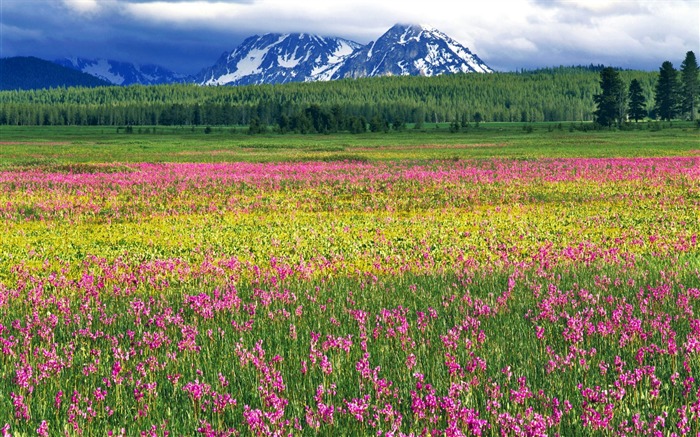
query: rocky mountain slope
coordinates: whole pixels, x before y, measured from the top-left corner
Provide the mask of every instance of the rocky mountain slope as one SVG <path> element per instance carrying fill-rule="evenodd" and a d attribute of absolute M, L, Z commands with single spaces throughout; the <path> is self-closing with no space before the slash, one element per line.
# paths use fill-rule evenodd
<path fill-rule="evenodd" d="M 376 41 L 364 46 L 355 42 L 338 38 L 329 38 L 306 34 L 268 34 L 248 38 L 232 52 L 223 54 L 216 64 L 202 71 L 196 78 L 196 82 L 205 85 L 228 85 L 271 84 L 291 82 L 329 80 L 395 75 L 412 75 L 433 76 L 445 74 L 478 72 L 488 73 L 493 71 L 480 58 L 458 42 L 438 30 L 428 26 L 396 24 Z"/>
<path fill-rule="evenodd" d="M 114 85 L 130 85 L 135 84 L 150 85 L 187 82 L 193 82 L 192 78 L 185 75 L 179 74 L 158 65 L 141 65 L 128 62 L 122 62 L 113 60 L 101 59 L 66 58 L 54 61 L 54 62 L 62 66 L 74 69 L 80 71 L 109 82 Z"/>

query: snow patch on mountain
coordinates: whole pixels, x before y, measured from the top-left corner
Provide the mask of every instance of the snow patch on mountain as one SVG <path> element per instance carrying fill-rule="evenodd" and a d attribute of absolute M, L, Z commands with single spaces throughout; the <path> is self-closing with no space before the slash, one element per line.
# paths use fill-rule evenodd
<path fill-rule="evenodd" d="M 124 77 L 121 75 L 112 71 L 110 63 L 104 59 L 100 59 L 94 63 L 90 63 L 86 64 L 82 71 L 89 74 L 112 83 L 116 85 L 122 85 L 124 82 Z"/>
<path fill-rule="evenodd" d="M 204 70 L 197 75 L 197 82 L 203 85 L 225 85 L 270 84 L 303 81 L 330 80 L 344 60 L 362 46 L 357 43 L 339 38 L 330 38 L 302 33 L 292 34 L 268 34 L 250 37 L 234 50 L 221 56 L 215 65 Z"/>
<path fill-rule="evenodd" d="M 338 79 L 348 77 L 354 78 L 372 76 L 399 75 L 413 75 L 432 76 L 444 74 L 465 73 L 471 72 L 488 73 L 494 71 L 489 67 L 467 48 L 445 34 L 430 26 L 424 25 L 399 25 L 394 26 L 374 42 L 350 56 L 343 67 L 338 70 L 333 79 Z"/>
<path fill-rule="evenodd" d="M 295 34 L 267 34 L 248 38 L 232 52 L 224 54 L 215 65 L 202 71 L 197 77 L 197 82 L 203 85 L 222 85 L 269 84 L 299 81 L 325 81 L 337 79 L 392 75 L 416 75 L 431 76 L 435 75 L 474 72 L 487 73 L 493 71 L 467 48 L 435 28 L 425 25 L 395 25 L 377 40 L 365 46 L 348 40 L 323 37 L 301 33 Z"/>
<path fill-rule="evenodd" d="M 61 59 L 54 61 L 57 64 L 83 72 L 107 81 L 115 85 L 129 85 L 136 84 L 151 85 L 158 84 L 192 82 L 191 78 L 185 75 L 178 74 L 161 66 L 153 65 L 141 65 L 105 59 L 87 59 L 74 57 Z"/>
<path fill-rule="evenodd" d="M 303 33 L 280 34 L 273 33 L 249 37 L 233 51 L 223 53 L 216 63 L 194 76 L 180 75 L 157 65 L 141 65 L 104 59 L 65 58 L 54 62 L 87 73 L 116 85 L 177 83 L 190 82 L 206 85 L 228 85 L 273 84 L 308 81 L 326 81 L 347 78 L 398 75 L 416 75 L 429 76 L 470 72 L 489 73 L 494 71 L 466 47 L 433 27 L 425 25 L 405 25 L 397 24 L 375 41 L 365 45 L 342 38 L 324 37 Z"/>

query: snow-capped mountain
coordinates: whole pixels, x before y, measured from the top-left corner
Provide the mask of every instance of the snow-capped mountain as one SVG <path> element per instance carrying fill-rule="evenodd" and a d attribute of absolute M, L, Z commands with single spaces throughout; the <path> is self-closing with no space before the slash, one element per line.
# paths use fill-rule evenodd
<path fill-rule="evenodd" d="M 318 81 L 392 75 L 412 75 L 433 76 L 442 74 L 476 72 L 487 73 L 494 71 L 467 48 L 438 30 L 428 26 L 410 25 L 395 25 L 376 41 L 365 46 L 345 39 L 318 36 L 307 34 L 278 34 L 274 33 L 251 37 L 230 53 L 224 53 L 215 65 L 202 71 L 196 78 L 197 83 L 204 85 L 228 85 L 267 84 L 307 81 Z"/>
<path fill-rule="evenodd" d="M 204 85 L 225 85 L 272 84 L 305 81 L 330 80 L 347 57 L 362 47 L 361 44 L 340 38 L 324 37 L 304 33 L 284 34 L 271 33 L 260 36 L 249 37 L 232 52 L 223 54 L 215 65 L 200 72 L 197 76 L 197 82 Z"/>
<path fill-rule="evenodd" d="M 179 74 L 160 66 L 154 65 L 140 65 L 124 62 L 102 59 L 66 58 L 54 61 L 59 65 L 75 69 L 107 81 L 115 85 L 123 85 L 123 86 L 135 84 L 152 85 L 158 84 L 192 82 L 192 78 L 185 75 Z"/>
<path fill-rule="evenodd" d="M 466 73 L 472 72 L 489 73 L 494 71 L 467 48 L 437 29 L 423 25 L 404 25 L 396 24 L 376 41 L 355 52 L 334 75 L 333 79 L 397 75 L 407 75 L 434 76 L 443 74 Z"/>
<path fill-rule="evenodd" d="M 144 65 L 101 59 L 67 58 L 55 61 L 56 64 L 83 72 L 117 85 L 180 83 L 191 82 L 203 85 L 228 85 L 277 84 L 291 82 L 325 81 L 338 79 L 396 75 L 410 75 L 433 76 L 444 74 L 477 72 L 488 73 L 494 71 L 467 48 L 437 29 L 422 25 L 403 25 L 397 24 L 374 42 L 364 45 L 343 38 L 323 37 L 306 33 L 281 34 L 273 33 L 249 37 L 233 51 L 224 53 L 214 65 L 204 69 L 195 76 L 182 75 L 156 65 Z"/>

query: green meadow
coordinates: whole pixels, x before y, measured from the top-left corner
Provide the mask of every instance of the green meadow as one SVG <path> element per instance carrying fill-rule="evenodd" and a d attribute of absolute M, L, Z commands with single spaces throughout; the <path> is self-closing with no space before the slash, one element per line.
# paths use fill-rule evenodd
<path fill-rule="evenodd" d="M 700 431 L 700 130 L 691 122 L 627 124 L 623 130 L 599 130 L 582 123 L 483 123 L 452 133 L 448 123 L 381 133 L 310 135 L 268 133 L 248 136 L 246 127 L 133 126 L 129 134 L 124 127 L 0 127 L 0 410 L 0 435 L 7 436 L 366 436 L 578 436 L 697 435 Z"/>
<path fill-rule="evenodd" d="M 641 122 L 629 124 L 627 130 L 594 130 L 591 123 L 483 123 L 478 127 L 473 126 L 456 133 L 450 132 L 448 124 L 426 124 L 420 129 L 414 129 L 409 125 L 404 131 L 383 133 L 311 135 L 269 133 L 257 135 L 246 135 L 247 127 L 212 127 L 210 133 L 205 133 L 206 127 L 133 127 L 133 133 L 127 134 L 124 128 L 73 126 L 2 126 L 0 140 L 0 167 L 82 163 L 117 162 L 275 162 L 290 161 L 379 160 L 486 159 L 491 158 L 520 159 L 586 157 L 685 156 L 696 154 L 700 143 L 700 131 L 695 124 L 688 122 Z"/>

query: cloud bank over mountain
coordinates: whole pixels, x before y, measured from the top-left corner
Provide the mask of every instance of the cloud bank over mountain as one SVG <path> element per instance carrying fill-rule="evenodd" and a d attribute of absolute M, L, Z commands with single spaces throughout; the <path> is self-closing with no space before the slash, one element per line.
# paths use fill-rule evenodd
<path fill-rule="evenodd" d="M 164 65 L 172 70 L 195 74 L 198 68 L 253 34 L 306 32 L 340 37 L 367 44 L 396 22 L 429 23 L 476 52 L 494 69 L 501 70 L 557 65 L 600 63 L 630 68 L 655 69 L 665 59 L 680 60 L 688 49 L 698 51 L 700 4 L 695 0 L 645 1 L 565 0 L 490 1 L 458 5 L 448 0 L 419 1 L 415 0 L 392 1 L 360 0 L 331 2 L 316 0 L 300 2 L 276 0 L 6 0 L 0 3 L 2 9 L 0 57 L 31 55 L 49 59 L 68 57 L 104 58 Z"/>

